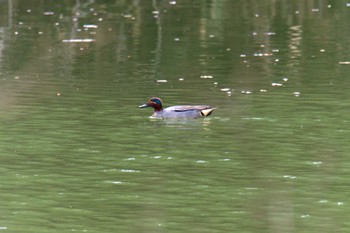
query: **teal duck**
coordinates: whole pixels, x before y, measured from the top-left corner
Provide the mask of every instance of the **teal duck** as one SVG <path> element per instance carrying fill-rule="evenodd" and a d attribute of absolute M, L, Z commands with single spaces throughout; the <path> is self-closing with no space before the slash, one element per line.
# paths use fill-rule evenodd
<path fill-rule="evenodd" d="M 163 109 L 163 105 L 161 99 L 157 97 L 153 97 L 149 99 L 147 103 L 139 106 L 141 108 L 149 107 L 153 107 L 154 108 L 154 112 L 151 117 L 160 118 L 192 118 L 205 117 L 210 115 L 215 109 L 215 108 L 208 105 L 181 105 L 168 107 Z"/>

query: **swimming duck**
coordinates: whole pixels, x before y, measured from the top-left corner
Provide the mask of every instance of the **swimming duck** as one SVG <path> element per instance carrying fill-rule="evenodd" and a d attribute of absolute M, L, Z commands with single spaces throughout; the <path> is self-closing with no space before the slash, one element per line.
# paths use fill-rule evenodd
<path fill-rule="evenodd" d="M 149 107 L 153 107 L 154 108 L 154 112 L 151 117 L 160 118 L 192 118 L 205 117 L 210 115 L 215 109 L 215 108 L 208 105 L 181 105 L 168 107 L 163 109 L 163 105 L 161 99 L 157 97 L 153 97 L 149 99 L 147 103 L 139 106 L 141 108 Z"/>

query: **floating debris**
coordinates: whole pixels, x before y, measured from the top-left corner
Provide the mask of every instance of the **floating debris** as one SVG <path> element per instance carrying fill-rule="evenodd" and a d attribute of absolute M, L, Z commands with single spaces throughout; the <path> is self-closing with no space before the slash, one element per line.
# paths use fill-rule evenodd
<path fill-rule="evenodd" d="M 128 158 L 124 159 L 126 161 L 132 161 L 137 159 L 133 157 Z"/>
<path fill-rule="evenodd" d="M 210 75 L 203 75 L 201 76 L 200 77 L 200 78 L 205 79 L 211 79 L 214 77 Z"/>
<path fill-rule="evenodd" d="M 225 92 L 230 91 L 230 88 L 222 88 L 219 90 Z"/>
<path fill-rule="evenodd" d="M 66 39 L 62 40 L 62 42 L 69 43 L 88 43 L 95 42 L 95 40 L 93 39 Z"/>
<path fill-rule="evenodd" d="M 244 91 L 244 90 L 240 92 L 243 94 L 252 94 L 252 92 L 250 91 Z"/>
<path fill-rule="evenodd" d="M 82 26 L 85 28 L 98 28 L 98 26 L 93 24 L 86 24 Z"/>
<path fill-rule="evenodd" d="M 343 65 L 350 65 L 350 61 L 342 61 L 338 62 L 338 64 Z"/>
<path fill-rule="evenodd" d="M 127 169 L 121 169 L 121 172 L 129 173 L 140 172 L 139 170 Z"/>
<path fill-rule="evenodd" d="M 180 38 L 174 38 L 174 41 L 180 41 Z"/>
<path fill-rule="evenodd" d="M 274 82 L 270 85 L 275 86 L 283 86 L 283 84 L 281 83 L 276 83 Z"/>
<path fill-rule="evenodd" d="M 264 93 L 268 91 L 265 89 L 260 89 L 260 92 Z"/>
<path fill-rule="evenodd" d="M 293 94 L 295 97 L 299 97 L 300 96 L 300 92 L 295 91 L 294 93 L 293 91 Z"/>
<path fill-rule="evenodd" d="M 172 5 L 176 5 L 176 1 L 170 1 L 169 4 Z"/>
<path fill-rule="evenodd" d="M 258 57 L 266 57 L 271 56 L 274 54 L 270 53 L 254 53 L 253 56 Z"/>
<path fill-rule="evenodd" d="M 168 81 L 164 79 L 162 80 L 157 80 L 158 83 L 164 83 L 168 82 Z"/>
<path fill-rule="evenodd" d="M 283 79 L 284 82 L 287 82 L 288 80 L 287 76 L 286 78 L 285 76 Z"/>
<path fill-rule="evenodd" d="M 307 164 L 312 165 L 319 166 L 324 162 L 318 161 L 312 161 L 307 163 Z"/>
<path fill-rule="evenodd" d="M 54 12 L 51 12 L 47 11 L 49 12 L 44 12 L 43 15 L 48 16 L 54 15 Z"/>

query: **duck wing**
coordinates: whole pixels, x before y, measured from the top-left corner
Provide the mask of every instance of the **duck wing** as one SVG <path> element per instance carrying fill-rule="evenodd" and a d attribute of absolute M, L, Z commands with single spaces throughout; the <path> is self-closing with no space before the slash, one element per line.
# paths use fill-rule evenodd
<path fill-rule="evenodd" d="M 170 111 L 181 112 L 191 111 L 195 110 L 200 111 L 210 109 L 216 109 L 208 105 L 180 105 L 178 106 L 174 106 L 166 108 L 166 110 Z"/>

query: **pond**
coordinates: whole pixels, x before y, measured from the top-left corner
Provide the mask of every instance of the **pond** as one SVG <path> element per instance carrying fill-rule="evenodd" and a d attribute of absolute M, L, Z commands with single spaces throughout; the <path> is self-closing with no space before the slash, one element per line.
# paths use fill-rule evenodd
<path fill-rule="evenodd" d="M 11 232 L 241 232 L 347 232 L 350 226 L 348 183 L 350 176 L 349 144 L 350 128 L 348 113 L 350 54 L 349 20 L 350 6 L 347 1 L 271 1 L 192 0 L 162 1 L 68 1 L 9 0 L 0 2 L 0 172 L 0 202 L 1 208 L 0 231 Z M 137 108 L 153 96 L 161 97 L 165 106 L 185 104 L 207 104 L 218 108 L 207 118 L 171 120 L 149 118 L 153 110 Z"/>

